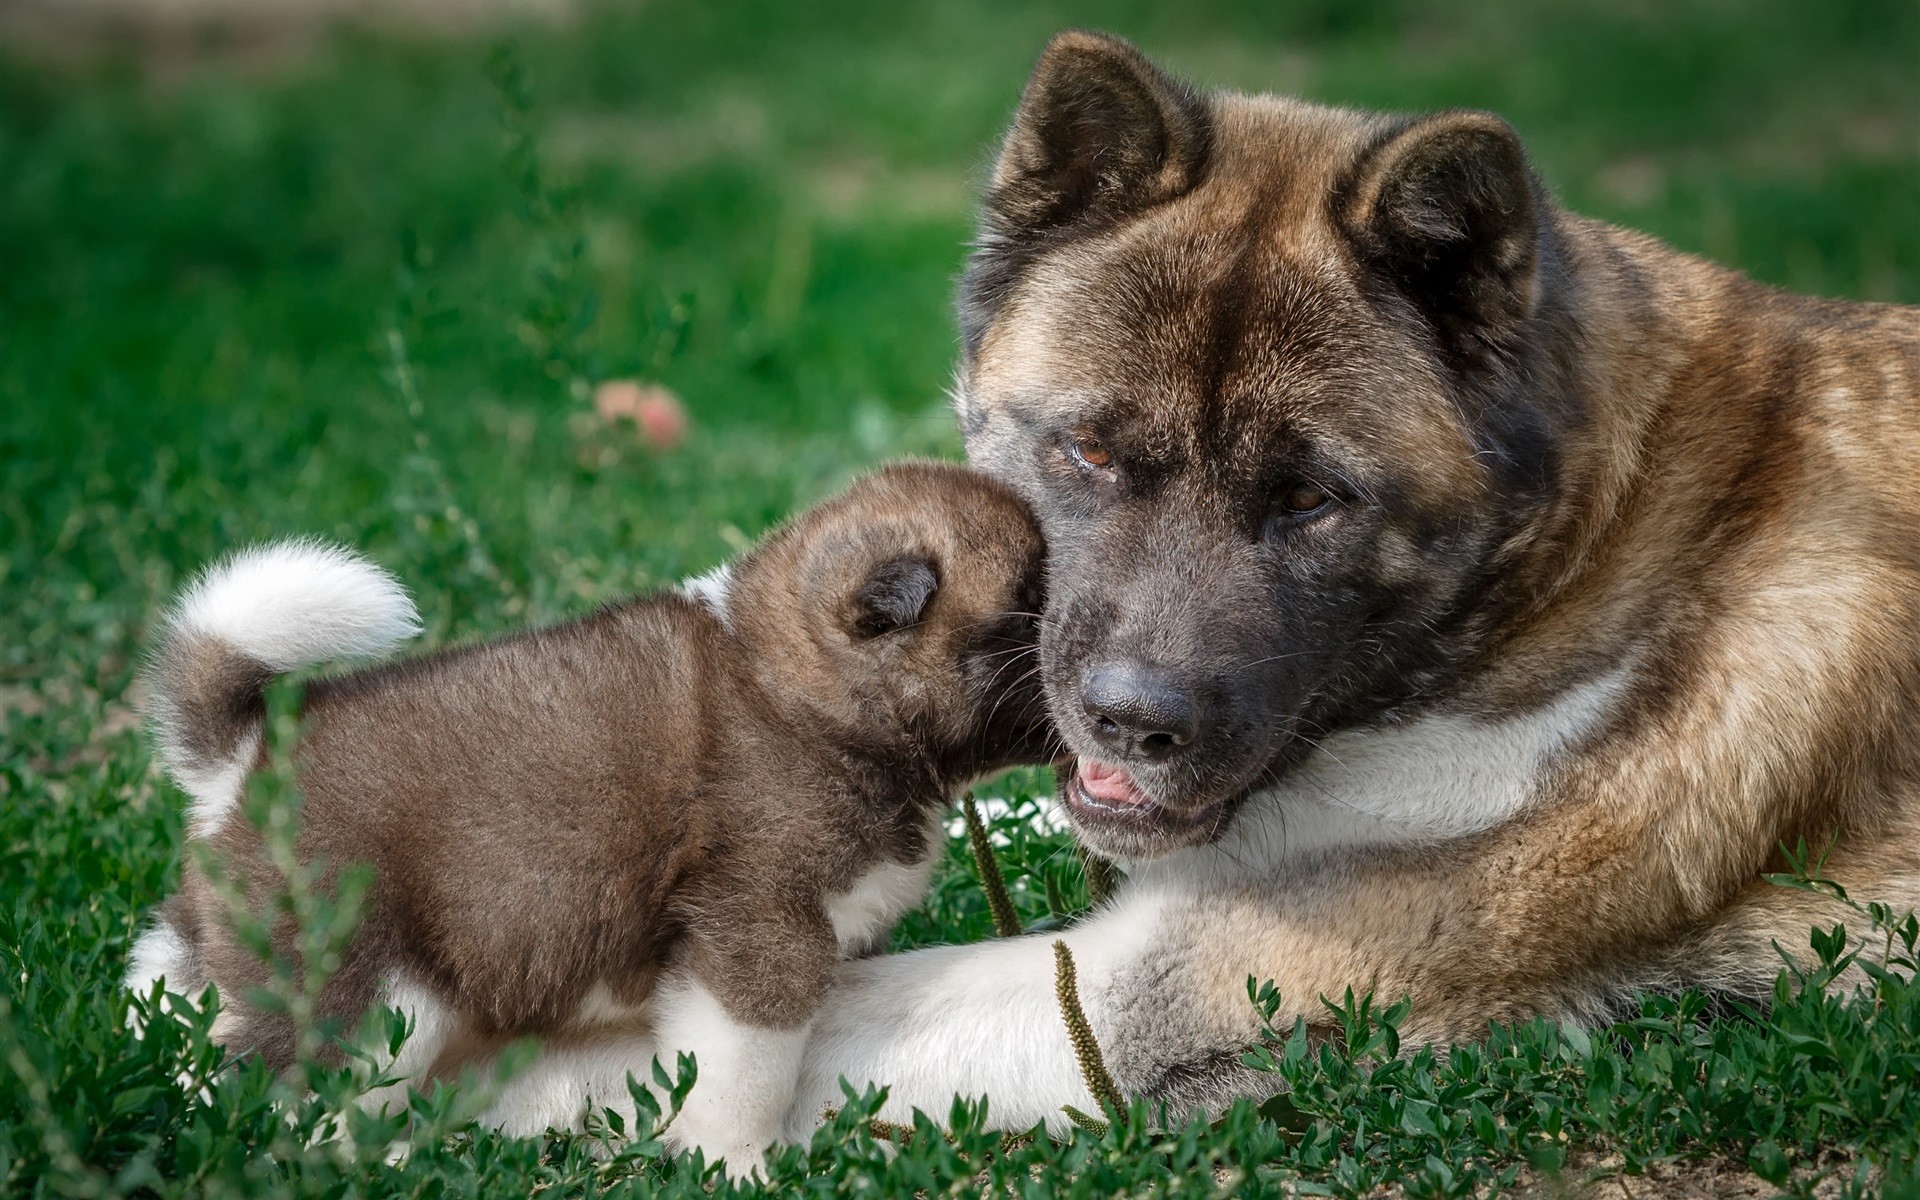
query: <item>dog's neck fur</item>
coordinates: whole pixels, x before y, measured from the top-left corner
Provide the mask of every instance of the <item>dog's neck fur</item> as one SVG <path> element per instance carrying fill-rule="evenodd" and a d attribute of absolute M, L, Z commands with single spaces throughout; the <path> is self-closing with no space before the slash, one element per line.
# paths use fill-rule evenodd
<path fill-rule="evenodd" d="M 1657 603 L 1647 573 L 1626 568 L 1668 552 L 1665 529 L 1729 502 L 1743 481 L 1729 472 L 1707 483 L 1675 458 L 1674 444 L 1692 426 L 1727 415 L 1698 412 L 1702 392 L 1679 385 L 1712 368 L 1712 350 L 1688 316 L 1709 300 L 1764 320 L 1743 294 L 1765 295 L 1768 290 L 1705 260 L 1685 259 L 1637 234 L 1556 210 L 1550 220 L 1564 272 L 1548 280 L 1529 382 L 1539 400 L 1560 415 L 1559 465 L 1551 494 L 1511 536 L 1505 592 L 1495 603 L 1499 639 L 1490 641 L 1458 691 L 1470 704 L 1490 690 L 1511 697 L 1514 688 L 1530 688 L 1545 698 L 1616 668 L 1659 629 L 1657 620 L 1619 621 L 1620 605 L 1596 603 L 1596 596 L 1640 595 L 1639 610 Z M 1584 641 L 1578 678 L 1542 672 L 1527 649 L 1536 642 Z M 1661 259 L 1657 272 L 1645 258 Z M 1676 258 L 1689 269 L 1675 273 Z"/>

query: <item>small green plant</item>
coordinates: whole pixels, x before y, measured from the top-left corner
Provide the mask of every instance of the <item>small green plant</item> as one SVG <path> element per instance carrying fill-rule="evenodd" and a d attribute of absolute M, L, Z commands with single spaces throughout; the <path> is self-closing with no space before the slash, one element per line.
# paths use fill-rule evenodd
<path fill-rule="evenodd" d="M 386 326 L 383 339 L 388 359 L 388 374 L 405 414 L 411 445 L 403 461 L 409 473 L 419 478 L 420 487 L 409 489 L 402 497 L 401 511 L 414 519 L 408 533 L 427 541 L 443 524 L 465 550 L 462 566 L 468 575 L 489 582 L 506 595 L 512 595 L 513 584 L 495 562 L 476 518 L 459 500 L 447 470 L 432 441 L 408 341 L 400 320 Z"/>
<path fill-rule="evenodd" d="M 225 908 L 235 937 L 266 967 L 266 982 L 243 998 L 249 1007 L 288 1018 L 305 1090 L 330 1092 L 341 1079 L 319 1064 L 346 1056 L 362 1065 L 373 1061 L 373 1051 L 321 1017 L 318 1005 L 359 924 L 374 876 L 367 865 L 302 860 L 298 850 L 300 801 L 293 757 L 299 729 L 299 685 L 282 679 L 269 689 L 263 736 L 266 764 L 248 779 L 241 813 L 260 835 L 260 863 L 225 862 L 202 841 L 189 846 Z M 406 1031 L 404 1019 L 390 1029 L 360 1031 L 397 1048 Z M 373 1081 L 348 1079 L 365 1092 Z"/>
<path fill-rule="evenodd" d="M 1074 1124 L 1103 1136 L 1111 1124 L 1126 1119 L 1128 1106 L 1107 1068 L 1103 1053 L 1083 1009 L 1078 988 L 1077 968 L 1070 949 L 1064 939 L 1052 942 L 1056 966 L 1055 990 L 1058 1004 L 1084 1083 L 1106 1117 L 1104 1123 L 1069 1105 L 1063 1109 Z"/>
<path fill-rule="evenodd" d="M 992 919 L 994 933 L 1001 938 L 1019 936 L 1023 930 L 1011 899 L 988 833 L 979 813 L 973 794 L 970 790 L 963 798 L 962 804 L 968 843 Z"/>
<path fill-rule="evenodd" d="M 1863 919 L 1876 941 L 1847 951 L 1845 925 L 1838 925 L 1824 935 L 1816 928 L 1812 947 L 1820 965 L 1814 973 L 1805 972 L 1796 956 L 1777 946 L 1787 970 L 1802 988 L 1826 988 L 1854 968 L 1875 982 L 1877 998 L 1888 988 L 1911 988 L 1920 969 L 1920 917 L 1911 911 L 1901 913 L 1882 901 L 1857 902 L 1840 883 L 1824 876 L 1825 861 L 1832 844 L 1817 858 L 1811 858 L 1804 838 L 1793 847 L 1780 847 L 1789 871 L 1766 875 L 1767 881 L 1780 887 L 1807 892 L 1833 901 L 1836 906 Z"/>
<path fill-rule="evenodd" d="M 584 344 L 599 312 L 599 296 L 586 270 L 586 243 L 578 187 L 557 181 L 542 156 L 533 124 L 533 93 L 515 45 L 503 42 L 494 48 L 487 61 L 487 72 L 499 100 L 504 169 L 519 199 L 523 216 L 537 234 L 529 266 L 533 283 L 517 329 L 545 376 L 561 384 L 573 401 L 585 400 L 590 384 Z"/>

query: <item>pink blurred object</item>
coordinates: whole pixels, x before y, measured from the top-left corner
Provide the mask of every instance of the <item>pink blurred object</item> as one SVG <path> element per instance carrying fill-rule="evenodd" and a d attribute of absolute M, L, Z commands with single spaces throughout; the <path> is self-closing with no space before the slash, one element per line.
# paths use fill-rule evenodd
<path fill-rule="evenodd" d="M 610 380 L 599 385 L 594 391 L 594 406 L 597 413 L 605 422 L 612 423 L 624 418 L 633 421 L 643 441 L 653 449 L 667 451 L 676 448 L 685 438 L 688 427 L 688 417 L 678 396 L 663 385 L 632 380 Z"/>

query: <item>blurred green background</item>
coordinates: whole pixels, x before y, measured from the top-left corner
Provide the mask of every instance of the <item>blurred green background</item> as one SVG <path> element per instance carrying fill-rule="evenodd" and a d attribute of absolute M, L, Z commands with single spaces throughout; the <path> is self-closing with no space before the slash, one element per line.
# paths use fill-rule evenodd
<path fill-rule="evenodd" d="M 1883 300 L 1920 300 L 1920 6 L 1910 0 L 1570 3 L 1269 0 L 1172 4 L 686 0 L 574 8 L 551 20 L 462 20 L 460 0 L 436 0 L 434 28 L 321 29 L 269 1 L 252 27 L 140 26 L 122 0 L 104 31 L 0 21 L 0 679 L 10 711 L 107 704 L 127 686 L 147 619 L 187 569 L 240 542 L 312 531 L 366 546 L 416 586 L 438 639 L 556 614 L 706 566 L 866 462 L 899 451 L 958 453 L 942 403 L 955 349 L 950 300 L 978 181 L 1032 59 L 1049 34 L 1070 23 L 1114 29 L 1197 81 L 1373 107 L 1490 107 L 1512 118 L 1565 202 L 1796 289 Z M 686 399 L 695 432 L 679 452 L 658 456 L 589 417 L 586 386 L 621 375 L 662 380 Z M 49 737 L 84 745 L 97 721 Z"/>

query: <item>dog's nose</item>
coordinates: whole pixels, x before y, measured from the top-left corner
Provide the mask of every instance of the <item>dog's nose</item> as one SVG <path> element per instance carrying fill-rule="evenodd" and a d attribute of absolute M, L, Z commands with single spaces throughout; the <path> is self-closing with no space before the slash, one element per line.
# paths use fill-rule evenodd
<path fill-rule="evenodd" d="M 1096 667 L 1084 677 L 1081 690 L 1083 705 L 1097 738 L 1108 748 L 1133 758 L 1162 759 L 1193 740 L 1199 730 L 1193 699 L 1169 673 L 1134 663 L 1115 663 Z"/>

